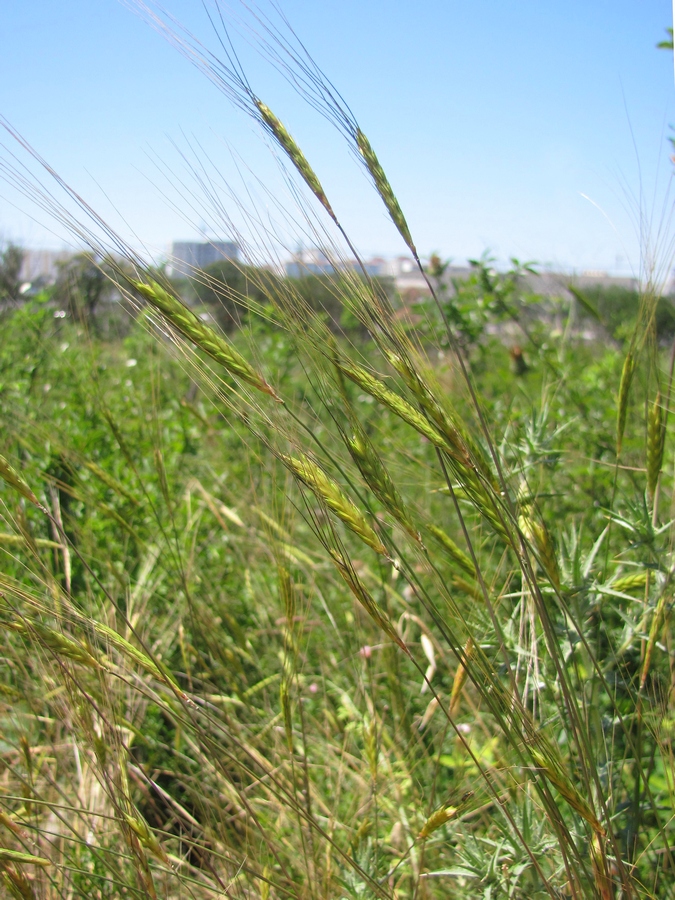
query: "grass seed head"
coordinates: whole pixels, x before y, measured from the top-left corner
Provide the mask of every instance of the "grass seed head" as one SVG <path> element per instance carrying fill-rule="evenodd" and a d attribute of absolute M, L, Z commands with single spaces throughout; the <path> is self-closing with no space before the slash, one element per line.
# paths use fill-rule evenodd
<path fill-rule="evenodd" d="M 124 818 L 126 823 L 136 835 L 139 839 L 142 845 L 154 856 L 166 865 L 170 867 L 170 862 L 168 857 L 155 835 L 144 820 L 138 813 L 134 817 L 125 813 Z"/>
<path fill-rule="evenodd" d="M 68 637 L 60 632 L 37 623 L 33 623 L 32 627 L 39 637 L 42 643 L 46 645 L 57 657 L 63 657 L 95 670 L 100 669 L 100 664 L 93 654 L 92 649 Z"/>
<path fill-rule="evenodd" d="M 41 867 L 48 867 L 52 865 L 51 861 L 45 858 L 25 853 L 4 848 L 0 848 L 0 863 L 10 863 L 35 865 Z"/>
<path fill-rule="evenodd" d="M 388 409 L 416 430 L 438 448 L 451 452 L 447 440 L 427 421 L 425 417 L 403 398 L 395 392 L 391 390 L 380 380 L 361 367 L 348 360 L 335 356 L 334 361 L 336 366 L 343 374 Z"/>
<path fill-rule="evenodd" d="M 397 199 L 383 169 L 368 139 L 361 129 L 357 129 L 356 134 L 357 145 L 380 196 L 393 222 L 407 245 L 416 258 L 417 252 L 409 228 Z"/>
<path fill-rule="evenodd" d="M 553 746 L 544 735 L 538 732 L 528 738 L 527 743 L 534 762 L 572 808 L 591 825 L 594 832 L 601 836 L 605 836 L 606 832 L 588 801 L 576 787 L 565 770 L 564 766 Z"/>
<path fill-rule="evenodd" d="M 661 395 L 659 391 L 648 413 L 647 442 L 647 485 L 649 497 L 654 498 L 659 476 L 661 471 L 665 444 L 665 431 L 663 419 Z"/>
<path fill-rule="evenodd" d="M 284 678 L 282 678 L 279 691 L 280 705 L 282 715 L 287 746 L 290 752 L 293 753 L 293 738 L 292 715 L 291 701 L 288 681 Z"/>
<path fill-rule="evenodd" d="M 409 389 L 442 435 L 446 437 L 448 446 L 457 460 L 468 466 L 473 465 L 467 444 L 461 432 L 452 421 L 435 396 L 432 390 L 420 373 L 404 355 L 385 350 L 385 355 L 392 366 L 402 378 Z"/>
<path fill-rule="evenodd" d="M 468 638 L 462 653 L 462 659 L 457 668 L 453 681 L 449 706 L 450 715 L 454 716 L 458 712 L 462 692 L 468 675 L 468 665 L 475 652 L 475 644 L 472 638 Z"/>
<path fill-rule="evenodd" d="M 530 496 L 526 482 L 523 482 L 520 492 L 521 502 L 518 523 L 523 535 L 537 552 L 541 566 L 556 590 L 560 590 L 561 583 L 558 562 L 551 534 L 539 515 L 537 510 Z"/>
<path fill-rule="evenodd" d="M 419 543 L 421 539 L 419 532 L 416 528 L 406 507 L 403 500 L 377 451 L 358 421 L 354 418 L 352 422 L 353 434 L 347 441 L 349 451 L 364 479 L 373 492 L 390 514 L 394 517 L 410 536 Z"/>
<path fill-rule="evenodd" d="M 0 862 L 0 871 L 2 874 L 2 881 L 7 889 L 8 895 L 13 897 L 17 900 L 36 900 L 36 896 L 31 884 L 21 870 L 16 867 L 11 867 L 6 863 Z"/>
<path fill-rule="evenodd" d="M 4 456 L 0 455 L 0 478 L 17 491 L 25 498 L 42 511 L 47 512 L 45 508 L 40 502 L 29 486 Z"/>
<path fill-rule="evenodd" d="M 669 590 L 664 590 L 658 600 L 653 613 L 647 644 L 645 650 L 640 678 L 640 690 L 644 689 L 651 665 L 654 651 L 658 639 L 666 620 L 672 599 L 672 585 Z"/>
<path fill-rule="evenodd" d="M 315 462 L 303 454 L 299 457 L 282 455 L 283 461 L 295 476 L 314 493 L 316 497 L 320 500 L 341 519 L 348 528 L 369 546 L 379 554 L 387 557 L 387 551 L 382 542 L 363 514 L 345 494 L 336 482 Z"/>
<path fill-rule="evenodd" d="M 647 584 L 647 571 L 644 570 L 631 573 L 621 577 L 612 582 L 610 586 L 613 590 L 621 592 L 627 592 L 642 588 Z"/>
<path fill-rule="evenodd" d="M 353 594 L 378 627 L 408 655 L 409 651 L 386 613 L 375 600 L 359 579 L 353 568 L 338 551 L 330 550 L 331 556 L 339 573 Z"/>
<path fill-rule="evenodd" d="M 435 811 L 427 820 L 418 835 L 418 839 L 424 839 L 428 837 L 436 830 L 456 816 L 458 811 L 457 807 L 453 806 L 446 806 Z"/>
<path fill-rule="evenodd" d="M 447 552 L 451 560 L 465 572 L 473 578 L 476 578 L 476 570 L 473 562 L 467 554 L 463 551 L 457 545 L 444 530 L 437 526 L 431 524 L 427 526 L 429 531 L 443 547 Z"/>
<path fill-rule="evenodd" d="M 163 315 L 177 330 L 221 365 L 232 375 L 242 380 L 280 402 L 281 400 L 274 390 L 235 348 L 212 328 L 203 322 L 183 303 L 173 296 L 156 282 L 152 281 L 149 285 L 139 282 L 132 282 L 134 287 L 152 307 L 160 311 Z"/>
<path fill-rule="evenodd" d="M 94 622 L 93 627 L 95 631 L 120 653 L 134 661 L 150 674 L 167 685 L 182 699 L 188 699 L 168 671 L 161 667 L 145 654 L 111 628 L 99 622 Z"/>
<path fill-rule="evenodd" d="M 284 150 L 310 189 L 321 203 L 334 221 L 338 222 L 317 176 L 309 164 L 305 156 L 296 142 L 276 115 L 261 101 L 256 98 L 255 103 L 265 126 Z"/>

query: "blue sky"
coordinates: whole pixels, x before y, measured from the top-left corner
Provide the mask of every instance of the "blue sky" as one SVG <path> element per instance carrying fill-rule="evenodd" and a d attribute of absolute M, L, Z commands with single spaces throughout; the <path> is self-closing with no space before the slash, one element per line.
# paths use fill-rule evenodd
<path fill-rule="evenodd" d="M 675 115 L 672 54 L 654 49 L 673 17 L 670 0 L 472 0 L 419 0 L 413 5 L 395 0 L 283 0 L 282 8 L 312 55 L 346 98 L 385 166 L 422 252 L 439 251 L 459 262 L 490 248 L 500 260 L 513 256 L 563 268 L 625 270 L 638 265 L 640 253 L 635 224 L 641 205 L 648 231 L 657 232 L 672 174 L 667 137 Z M 252 191 L 261 207 L 270 206 L 262 183 L 277 195 L 281 185 L 275 163 L 254 125 L 152 29 L 118 0 L 27 0 L 0 4 L 0 111 L 29 142 L 133 243 L 143 242 L 157 255 L 174 240 L 226 230 L 197 209 L 186 217 L 170 205 L 187 148 L 198 144 L 226 183 L 234 183 L 239 195 Z M 309 109 L 245 38 L 234 36 L 255 92 L 273 107 L 302 145 L 359 248 L 365 253 L 396 254 L 405 249 L 336 131 Z M 29 206 L 0 184 L 0 238 L 35 246 L 60 246 L 64 238 L 29 218 Z M 199 0 L 164 0 L 164 5 L 215 50 L 216 45 Z M 159 173 L 158 160 L 172 170 L 168 180 Z"/>

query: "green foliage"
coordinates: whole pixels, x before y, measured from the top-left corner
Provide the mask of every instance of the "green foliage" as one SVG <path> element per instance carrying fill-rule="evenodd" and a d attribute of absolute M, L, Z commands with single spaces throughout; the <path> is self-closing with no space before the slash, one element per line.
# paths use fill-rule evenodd
<path fill-rule="evenodd" d="M 226 260 L 209 265 L 191 278 L 191 286 L 199 303 L 203 304 L 212 315 L 223 331 L 229 332 L 246 322 L 248 305 L 252 303 L 266 305 L 269 291 L 273 290 L 278 278 L 272 273 Z"/>
<path fill-rule="evenodd" d="M 597 317 L 612 337 L 618 340 L 626 340 L 632 334 L 638 318 L 640 303 L 640 295 L 638 291 L 615 285 L 586 287 L 581 293 L 583 297 L 597 313 Z M 654 317 L 656 335 L 661 340 L 670 340 L 675 334 L 675 309 L 671 298 L 661 296 L 657 302 Z M 581 308 L 580 313 L 583 318 L 592 317 L 587 309 Z"/>
<path fill-rule="evenodd" d="M 493 259 L 487 252 L 479 259 L 469 261 L 473 271 L 468 278 L 448 279 L 446 273 L 449 263 L 444 263 L 433 255 L 427 272 L 435 281 L 438 304 L 430 298 L 421 302 L 416 309 L 424 316 L 424 330 L 433 341 L 447 347 L 449 340 L 445 324 L 450 325 L 462 347 L 468 349 L 478 345 L 488 325 L 509 321 L 520 323 L 528 305 L 541 303 L 541 298 L 523 290 L 522 277 L 526 273 L 535 274 L 531 263 L 521 263 L 515 258 L 511 260 L 511 268 L 501 274 L 492 267 Z"/>
<path fill-rule="evenodd" d="M 0 301 L 15 301 L 19 299 L 21 283 L 20 277 L 21 269 L 23 264 L 24 254 L 20 247 L 10 243 L 4 248 L 0 254 Z"/>

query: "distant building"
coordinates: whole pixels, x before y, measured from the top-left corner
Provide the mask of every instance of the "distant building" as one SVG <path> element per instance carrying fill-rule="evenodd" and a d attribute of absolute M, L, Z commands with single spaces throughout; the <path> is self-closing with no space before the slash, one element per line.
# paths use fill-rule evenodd
<path fill-rule="evenodd" d="M 299 250 L 290 261 L 285 264 L 285 272 L 287 276 L 296 278 L 305 277 L 309 275 L 330 275 L 335 271 L 333 266 L 324 253 L 317 249 L 309 249 L 305 250 Z"/>
<path fill-rule="evenodd" d="M 36 250 L 23 250 L 23 259 L 20 276 L 23 282 L 29 284 L 39 281 L 46 283 L 54 283 L 58 274 L 59 264 L 67 261 L 74 254 L 66 251 Z"/>
<path fill-rule="evenodd" d="M 174 274 L 190 275 L 196 269 L 203 269 L 212 264 L 225 260 L 237 261 L 239 257 L 239 248 L 236 243 L 228 241 L 211 241 L 205 242 L 187 241 L 173 242 L 170 263 L 170 267 Z"/>

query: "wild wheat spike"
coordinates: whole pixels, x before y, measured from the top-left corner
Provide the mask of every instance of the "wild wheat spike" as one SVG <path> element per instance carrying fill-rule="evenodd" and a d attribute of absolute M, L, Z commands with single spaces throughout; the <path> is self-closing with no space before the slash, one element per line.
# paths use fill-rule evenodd
<path fill-rule="evenodd" d="M 48 859 L 21 852 L 3 848 L 0 848 L 0 863 L 14 863 L 36 865 L 42 867 L 49 867 L 53 863 Z"/>
<path fill-rule="evenodd" d="M 644 689 L 651 665 L 654 649 L 664 624 L 669 604 L 672 600 L 672 589 L 663 591 L 658 601 L 654 610 L 647 644 L 645 651 L 640 678 L 640 691 Z"/>
<path fill-rule="evenodd" d="M 493 487 L 498 490 L 498 484 L 483 451 L 470 434 L 465 425 L 457 415 L 451 413 L 441 404 L 422 374 L 404 354 L 385 351 L 385 355 L 392 366 L 402 378 L 440 433 L 447 438 L 448 443 L 453 449 L 455 457 L 467 466 L 479 469 Z"/>
<path fill-rule="evenodd" d="M 133 281 L 133 286 L 150 304 L 161 312 L 171 324 L 187 338 L 225 368 L 231 374 L 281 402 L 281 399 L 260 373 L 256 371 L 234 347 L 215 331 L 203 322 L 183 303 L 155 282 L 148 284 Z"/>
<path fill-rule="evenodd" d="M 397 199 L 382 167 L 368 139 L 361 129 L 357 129 L 356 135 L 357 145 L 369 171 L 378 192 L 389 213 L 390 217 L 409 248 L 416 258 L 417 252 L 406 221 Z"/>
<path fill-rule="evenodd" d="M 379 554 L 387 556 L 386 549 L 372 527 L 358 508 L 343 492 L 339 485 L 325 473 L 323 469 L 305 455 L 298 458 L 282 455 L 283 461 L 298 479 L 303 483 L 340 518 L 349 529 Z"/>
<path fill-rule="evenodd" d="M 93 655 L 90 649 L 55 630 L 34 622 L 31 627 L 37 634 L 41 640 L 57 657 L 61 656 L 93 669 L 99 669 L 100 665 L 98 661 Z"/>
<path fill-rule="evenodd" d="M 346 441 L 350 453 L 369 487 L 387 510 L 399 523 L 413 539 L 420 543 L 421 538 L 406 508 L 403 500 L 379 455 L 366 433 L 354 416 L 352 423 L 353 436 Z"/>
<path fill-rule="evenodd" d="M 537 733 L 527 740 L 534 762 L 557 789 L 571 807 L 589 823 L 595 833 L 604 836 L 606 832 L 588 801 L 573 784 L 555 750 L 548 740 L 541 733 Z"/>
<path fill-rule="evenodd" d="M 449 706 L 449 712 L 453 717 L 458 711 L 462 692 L 468 676 L 468 665 L 474 654 L 475 650 L 475 645 L 472 638 L 468 638 L 463 650 L 462 659 L 456 671 L 453 681 Z"/>
<path fill-rule="evenodd" d="M 361 582 L 352 567 L 338 551 L 330 550 L 330 554 L 341 576 L 353 594 L 378 627 L 410 657 L 410 652 L 385 612 L 379 605 Z"/>
<path fill-rule="evenodd" d="M 170 862 L 168 857 L 155 835 L 144 820 L 140 815 L 132 816 L 124 813 L 124 819 L 126 823 L 138 837 L 142 845 L 147 849 L 158 859 L 166 865 L 170 867 Z"/>
<path fill-rule="evenodd" d="M 537 552 L 541 566 L 556 590 L 560 590 L 560 572 L 551 534 L 545 524 L 541 519 L 529 494 L 529 488 L 524 480 L 520 490 L 521 506 L 518 523 L 524 537 L 533 545 Z"/>
<path fill-rule="evenodd" d="M 255 103 L 265 125 L 284 150 L 310 189 L 321 203 L 334 221 L 338 223 L 336 217 L 317 176 L 309 164 L 305 156 L 296 142 L 276 115 L 261 101 L 256 98 Z"/>
<path fill-rule="evenodd" d="M 475 566 L 469 556 L 461 550 L 451 538 L 440 527 L 433 525 L 428 525 L 428 529 L 436 539 L 446 550 L 451 559 L 470 576 L 475 578 L 476 574 Z"/>
<path fill-rule="evenodd" d="M 429 836 L 439 828 L 457 815 L 457 807 L 451 806 L 447 806 L 436 810 L 428 819 L 418 835 L 418 839 L 423 839 Z"/>
<path fill-rule="evenodd" d="M 625 428 L 628 403 L 630 388 L 635 368 L 635 362 L 633 351 L 629 350 L 624 361 L 621 376 L 619 390 L 617 414 L 617 455 L 621 452 L 622 444 Z"/>
<path fill-rule="evenodd" d="M 663 419 L 661 395 L 659 391 L 648 413 L 647 444 L 647 485 L 650 498 L 654 498 L 659 476 L 662 466 L 665 438 L 665 430 L 663 426 Z"/>
<path fill-rule="evenodd" d="M 0 478 L 17 491 L 43 512 L 48 512 L 45 508 L 39 501 L 28 485 L 8 461 L 4 456 L 0 455 Z"/>
<path fill-rule="evenodd" d="M 644 587 L 647 581 L 647 571 L 639 571 L 628 574 L 619 578 L 610 585 L 611 589 L 620 592 L 625 592 Z"/>
<path fill-rule="evenodd" d="M 399 395 L 390 389 L 380 380 L 361 367 L 347 360 L 335 358 L 334 363 L 343 374 L 425 437 L 433 444 L 452 455 L 453 448 L 449 446 L 447 441 L 415 408 Z"/>

